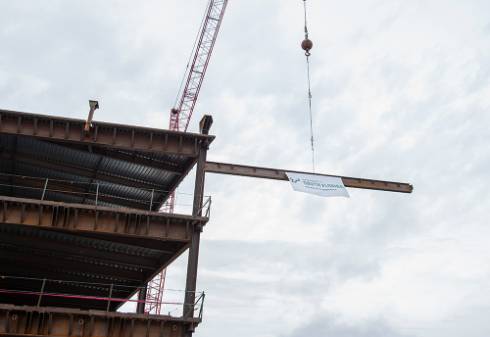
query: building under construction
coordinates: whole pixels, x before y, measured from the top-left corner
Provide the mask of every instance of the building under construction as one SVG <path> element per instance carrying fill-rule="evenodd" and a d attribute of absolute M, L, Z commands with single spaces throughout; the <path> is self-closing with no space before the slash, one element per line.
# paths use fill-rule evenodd
<path fill-rule="evenodd" d="M 205 172 L 279 180 L 289 180 L 284 170 L 210 162 L 206 161 L 207 151 L 214 138 L 208 134 L 212 120 L 208 115 L 201 120 L 199 134 L 97 122 L 80 120 L 0 110 L 0 335 L 7 336 L 161 336 L 191 336 L 202 317 L 204 294 L 196 291 L 200 235 L 209 218 L 210 199 L 203 198 Z M 177 297 L 164 294 L 156 300 L 147 295 L 149 282 L 187 249 L 188 253 L 186 283 Z M 195 179 L 192 209 L 187 215 L 160 212 L 162 206 L 194 167 Z M 346 187 L 408 193 L 412 192 L 411 184 L 368 179 L 316 174 L 315 177 L 337 178 Z M 163 304 L 175 306 L 171 313 L 161 315 Z"/>
<path fill-rule="evenodd" d="M 205 115 L 199 125 L 199 133 L 186 133 L 199 94 L 227 5 L 228 0 L 209 0 L 201 26 L 174 106 L 171 110 L 168 130 L 91 121 L 99 103 L 91 100 L 88 120 L 80 120 L 4 110 L 0 110 L 0 336 L 115 337 L 190 337 L 202 319 L 205 294 L 196 291 L 200 235 L 209 218 L 211 199 L 204 196 L 205 172 L 278 180 L 290 180 L 292 184 L 302 184 L 301 192 L 331 193 L 331 186 L 412 193 L 412 186 L 405 183 L 317 174 L 206 161 L 208 149 L 214 138 L 209 133 L 213 118 Z M 188 252 L 186 279 L 180 290 L 164 290 L 163 282 L 166 268 L 184 252 Z M 190 211 L 174 214 L 175 189 L 191 171 L 196 173 Z M 306 5 L 304 0 L 305 38 L 301 45 L 306 54 L 312 161 L 313 172 L 315 167 L 309 59 L 313 43 L 308 37 Z M 290 173 L 307 176 L 307 180 L 289 178 Z"/>
<path fill-rule="evenodd" d="M 204 294 L 196 293 L 196 282 L 200 234 L 209 217 L 210 201 L 203 198 L 206 151 L 215 137 L 208 135 L 211 117 L 203 118 L 199 134 L 188 133 L 98 122 L 87 125 L 87 121 L 0 110 L 0 335 L 11 336 L 189 336 L 201 320 Z M 181 309 L 172 315 L 162 315 L 147 309 L 161 304 L 146 300 L 146 284 L 186 250 L 189 250 L 186 284 L 182 286 L 181 299 L 171 303 Z M 159 212 L 164 202 L 194 167 L 196 172 L 192 211 L 186 215 Z M 129 306 L 131 312 L 121 313 L 123 305 Z"/>

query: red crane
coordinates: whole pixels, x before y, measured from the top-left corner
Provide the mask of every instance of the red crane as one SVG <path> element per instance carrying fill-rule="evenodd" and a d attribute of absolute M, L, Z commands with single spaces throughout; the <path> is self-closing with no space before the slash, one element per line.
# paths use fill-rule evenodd
<path fill-rule="evenodd" d="M 212 53 L 224 15 L 228 0 L 210 0 L 208 5 L 186 69 L 183 80 L 180 87 L 175 104 L 170 113 L 170 118 L 169 129 L 176 131 L 187 131 L 189 124 L 205 75 Z M 145 312 L 160 314 L 162 307 L 162 298 L 166 273 L 164 269 L 162 272 L 147 284 Z M 174 210 L 175 194 L 172 192 L 161 211 L 172 213 Z"/>

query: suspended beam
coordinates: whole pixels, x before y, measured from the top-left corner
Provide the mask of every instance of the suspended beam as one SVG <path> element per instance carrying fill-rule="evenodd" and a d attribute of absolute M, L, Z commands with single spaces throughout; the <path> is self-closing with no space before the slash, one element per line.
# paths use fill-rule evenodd
<path fill-rule="evenodd" d="M 250 166 L 213 162 L 206 162 L 205 170 L 209 173 L 225 174 L 267 179 L 280 180 L 288 180 L 286 172 L 290 172 L 306 174 L 314 174 L 310 172 L 294 171 Z M 394 192 L 407 193 L 411 193 L 413 190 L 413 185 L 406 183 L 378 180 L 323 174 L 315 174 L 321 176 L 340 177 L 346 187 Z"/>

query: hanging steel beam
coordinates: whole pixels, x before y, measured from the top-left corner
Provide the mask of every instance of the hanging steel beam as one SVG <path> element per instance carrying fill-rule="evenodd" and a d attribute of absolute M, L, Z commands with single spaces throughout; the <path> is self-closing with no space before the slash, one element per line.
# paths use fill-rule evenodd
<path fill-rule="evenodd" d="M 315 174 L 310 172 L 294 171 L 288 170 L 259 167 L 213 162 L 207 161 L 205 168 L 206 172 L 211 173 L 234 175 L 277 180 L 288 180 L 286 172 L 290 172 L 306 174 Z M 411 193 L 413 190 L 413 186 L 408 183 L 368 179 L 324 174 L 317 174 L 315 175 L 324 176 L 337 177 L 341 178 L 346 187 L 394 192 L 407 193 Z"/>

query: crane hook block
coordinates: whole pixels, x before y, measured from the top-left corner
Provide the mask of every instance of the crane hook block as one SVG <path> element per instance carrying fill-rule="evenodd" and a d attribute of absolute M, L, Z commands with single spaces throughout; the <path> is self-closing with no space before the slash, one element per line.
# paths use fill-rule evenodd
<path fill-rule="evenodd" d="M 301 46 L 304 51 L 305 49 L 305 54 L 308 56 L 310 56 L 310 51 L 313 47 L 313 43 L 310 39 L 306 38 L 302 41 Z"/>

